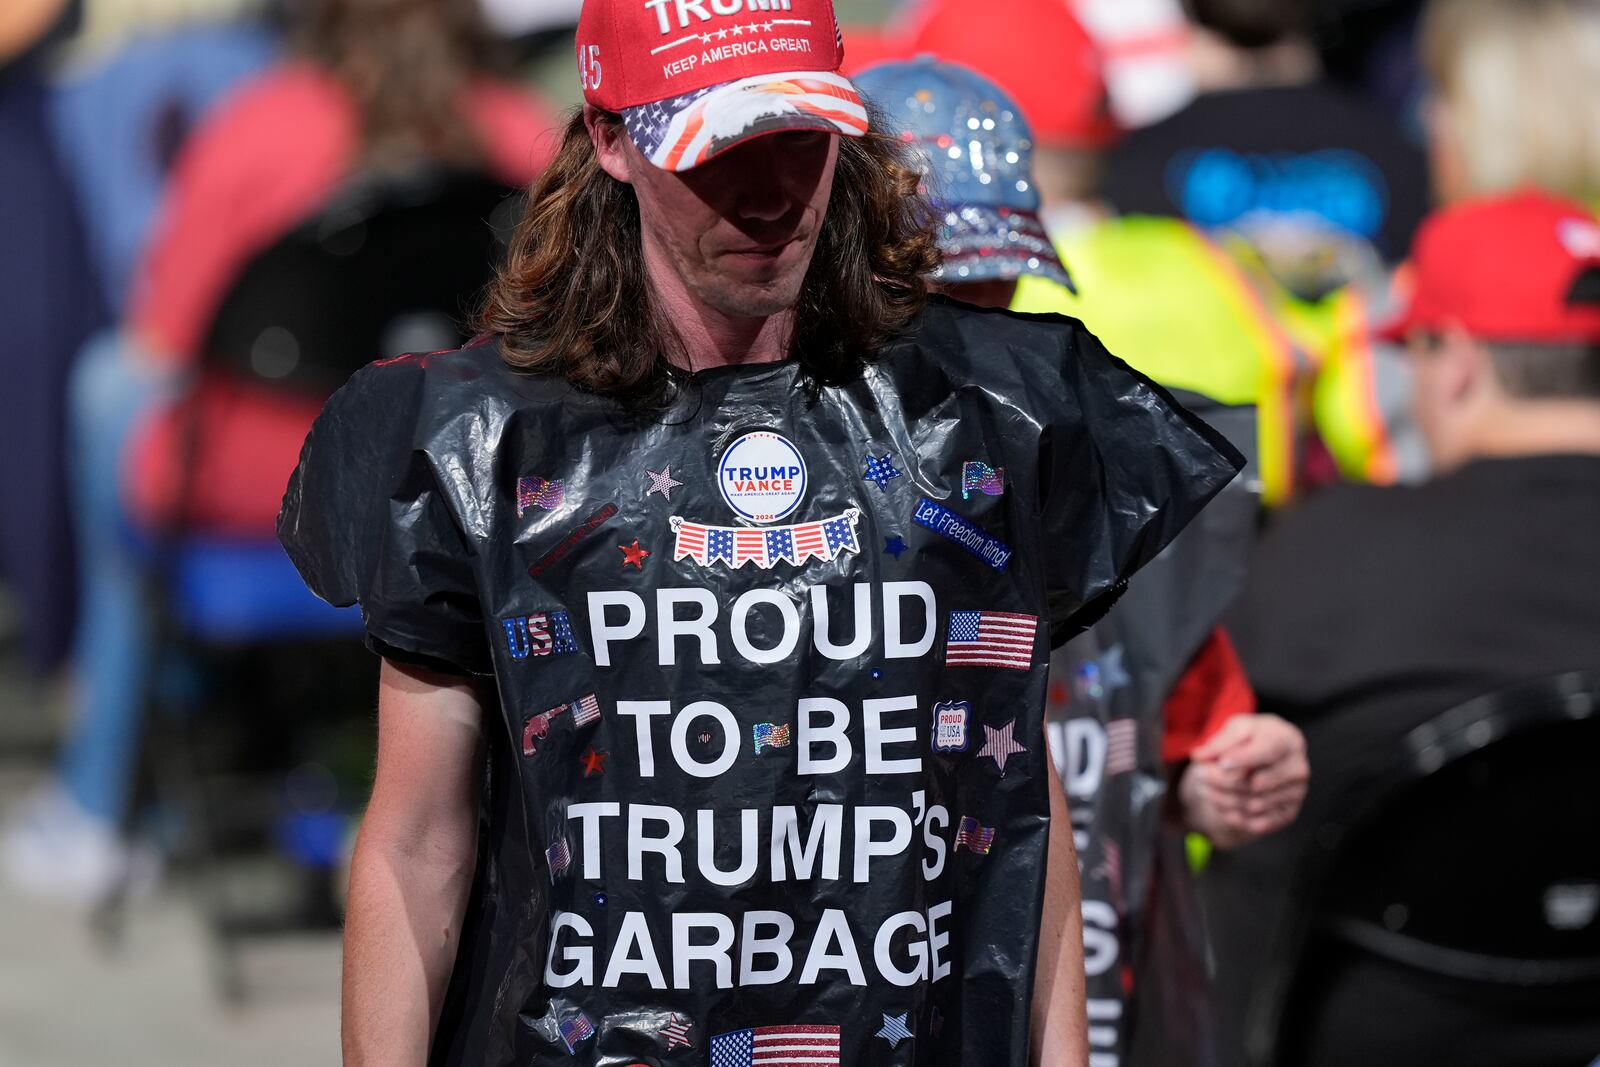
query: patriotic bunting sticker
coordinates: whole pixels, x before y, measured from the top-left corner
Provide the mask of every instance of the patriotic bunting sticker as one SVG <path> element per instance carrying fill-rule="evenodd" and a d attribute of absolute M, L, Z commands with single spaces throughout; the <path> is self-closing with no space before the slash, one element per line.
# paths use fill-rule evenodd
<path fill-rule="evenodd" d="M 813 558 L 830 561 L 846 553 L 860 553 L 860 545 L 856 530 L 861 511 L 852 507 L 836 517 L 806 523 L 765 529 L 712 526 L 691 522 L 680 516 L 670 516 L 669 523 L 675 534 L 674 561 L 689 559 L 702 566 L 712 566 L 719 562 L 733 570 L 752 563 L 761 569 L 771 569 L 779 560 L 798 566 Z"/>

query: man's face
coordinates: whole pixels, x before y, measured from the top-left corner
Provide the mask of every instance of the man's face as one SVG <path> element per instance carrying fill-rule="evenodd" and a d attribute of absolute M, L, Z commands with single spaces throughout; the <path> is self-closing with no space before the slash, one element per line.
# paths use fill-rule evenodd
<path fill-rule="evenodd" d="M 650 165 L 619 126 L 585 112 L 601 165 L 610 176 L 633 185 L 639 204 L 644 253 L 653 284 L 671 303 L 675 293 L 730 318 L 763 318 L 792 308 L 798 299 L 827 210 L 838 149 L 837 138 L 824 133 L 788 132 L 758 136 L 685 173 L 672 172 Z"/>

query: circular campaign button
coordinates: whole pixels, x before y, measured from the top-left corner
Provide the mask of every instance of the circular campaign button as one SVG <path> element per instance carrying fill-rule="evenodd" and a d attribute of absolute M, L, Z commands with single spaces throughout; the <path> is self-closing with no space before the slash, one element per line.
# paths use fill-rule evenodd
<path fill-rule="evenodd" d="M 741 518 L 758 523 L 772 522 L 791 514 L 799 505 L 806 489 L 807 473 L 804 461 L 795 445 L 781 435 L 768 431 L 754 431 L 739 437 L 724 452 L 718 468 L 719 488 L 729 507 Z"/>

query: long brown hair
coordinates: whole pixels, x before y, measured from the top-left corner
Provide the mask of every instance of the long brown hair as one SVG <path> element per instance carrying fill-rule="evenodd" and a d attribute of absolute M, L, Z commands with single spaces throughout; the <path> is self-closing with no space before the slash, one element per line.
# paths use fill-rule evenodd
<path fill-rule="evenodd" d="M 330 72 L 353 97 L 361 122 L 363 163 L 380 166 L 424 158 L 467 166 L 481 162 L 483 151 L 469 125 L 462 120 L 461 97 L 474 76 L 500 70 L 501 58 L 479 12 L 479 0 L 295 0 L 294 51 Z"/>
<path fill-rule="evenodd" d="M 562 376 L 579 388 L 647 407 L 665 402 L 684 377 L 673 358 L 679 341 L 670 323 L 654 309 L 643 263 L 638 203 L 632 188 L 602 171 L 580 112 L 571 119 L 555 159 L 538 179 L 481 316 L 481 326 L 502 336 L 503 357 L 515 367 Z M 797 306 L 796 329 L 789 348 L 815 387 L 849 380 L 920 311 L 927 297 L 926 274 L 938 265 L 937 246 L 925 202 L 917 194 L 918 174 L 906 161 L 899 141 L 871 131 L 864 138 L 841 137 L 830 202 Z"/>

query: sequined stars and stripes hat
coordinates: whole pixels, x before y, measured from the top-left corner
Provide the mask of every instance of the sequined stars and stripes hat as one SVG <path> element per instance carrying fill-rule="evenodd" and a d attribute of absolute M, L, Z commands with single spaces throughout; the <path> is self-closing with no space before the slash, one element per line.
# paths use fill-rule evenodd
<path fill-rule="evenodd" d="M 1032 132 L 1019 107 L 997 84 L 963 66 L 924 55 L 912 61 L 882 63 L 856 73 L 859 89 L 880 108 L 895 133 L 923 156 L 923 188 L 936 210 L 943 264 L 936 278 L 946 284 L 1013 279 L 1025 274 L 1039 275 L 1073 289 L 1070 277 L 1039 218 L 1040 199 L 1031 175 Z"/>
<path fill-rule="evenodd" d="M 842 40 L 830 0 L 584 0 L 577 33 L 579 71 L 586 103 L 621 115 L 631 139 L 645 157 L 661 168 L 683 172 L 752 137 L 788 130 L 813 130 L 860 137 L 868 128 L 867 114 L 856 89 L 839 71 L 843 56 Z"/>

